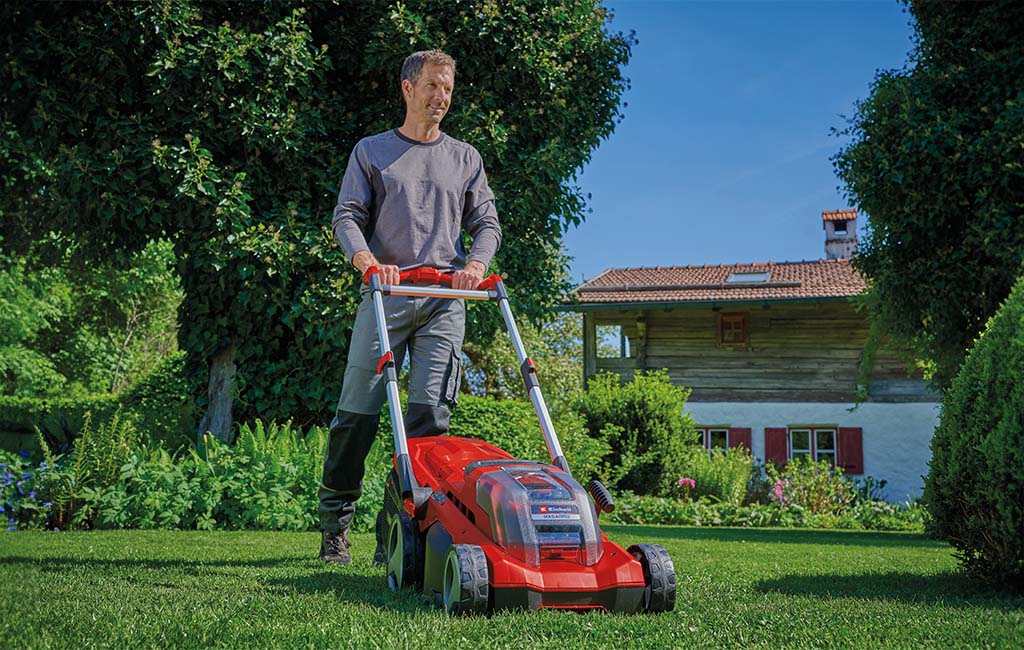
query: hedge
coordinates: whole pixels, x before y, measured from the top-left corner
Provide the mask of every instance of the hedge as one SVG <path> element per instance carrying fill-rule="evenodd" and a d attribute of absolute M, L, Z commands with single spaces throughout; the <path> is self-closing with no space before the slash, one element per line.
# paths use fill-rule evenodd
<path fill-rule="evenodd" d="M 924 498 L 933 518 L 932 532 L 952 545 L 968 571 L 990 582 L 1024 590 L 1024 279 L 1023 275 L 969 354 L 943 401 L 940 423 L 932 439 L 930 470 L 925 482 Z"/>

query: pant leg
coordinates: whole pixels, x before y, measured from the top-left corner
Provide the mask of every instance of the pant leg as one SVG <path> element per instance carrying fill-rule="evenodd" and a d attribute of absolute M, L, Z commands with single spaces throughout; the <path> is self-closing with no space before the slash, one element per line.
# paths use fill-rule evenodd
<path fill-rule="evenodd" d="M 336 414 L 331 424 L 330 434 L 323 469 L 323 478 L 318 491 L 321 529 L 333 532 L 349 526 L 355 511 L 354 502 L 361 496 L 366 457 L 375 439 L 378 428 L 380 410 L 386 398 L 386 377 L 377 374 L 376 367 L 381 354 L 372 299 L 367 293 L 357 310 L 343 386 Z M 401 364 L 414 312 L 411 299 L 400 296 L 384 296 L 384 302 L 390 340 L 396 359 L 396 366 Z"/>
<path fill-rule="evenodd" d="M 410 361 L 409 394 L 405 423 L 408 438 L 446 434 L 449 428 L 450 409 L 457 401 L 462 372 L 461 351 L 465 328 L 465 303 L 461 300 L 431 298 L 422 300 L 417 309 L 417 326 L 408 343 Z"/>

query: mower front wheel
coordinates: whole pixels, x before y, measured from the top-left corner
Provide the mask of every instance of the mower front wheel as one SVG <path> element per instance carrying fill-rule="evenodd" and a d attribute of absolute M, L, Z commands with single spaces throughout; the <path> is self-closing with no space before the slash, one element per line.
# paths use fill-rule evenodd
<path fill-rule="evenodd" d="M 643 611 L 654 613 L 672 611 L 674 607 L 676 595 L 676 577 L 673 563 L 668 553 L 662 546 L 655 544 L 641 544 L 631 546 L 627 551 L 642 564 L 645 584 L 642 607 Z"/>
<path fill-rule="evenodd" d="M 417 586 L 420 581 L 422 566 L 422 549 L 416 524 L 406 512 L 402 511 L 390 517 L 390 522 L 387 539 L 386 554 L 387 581 L 390 589 L 396 591 L 408 586 Z"/>
<path fill-rule="evenodd" d="M 442 588 L 442 604 L 446 612 L 451 615 L 466 615 L 485 614 L 488 608 L 489 594 L 489 575 L 486 557 L 481 547 L 474 545 L 465 545 L 455 544 L 450 547 L 446 558 Z"/>

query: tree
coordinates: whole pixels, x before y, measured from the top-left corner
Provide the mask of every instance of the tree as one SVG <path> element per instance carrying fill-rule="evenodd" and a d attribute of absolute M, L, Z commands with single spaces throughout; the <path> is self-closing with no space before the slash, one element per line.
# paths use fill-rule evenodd
<path fill-rule="evenodd" d="M 535 318 L 567 290 L 561 234 L 581 221 L 585 201 L 572 179 L 598 143 L 613 131 L 625 82 L 619 69 L 629 58 L 632 37 L 606 32 L 608 13 L 593 0 L 499 6 L 491 1 L 395 3 L 204 3 L 172 0 L 140 3 L 10 5 L 0 11 L 5 58 L 0 103 L 2 186 L 0 209 L 5 246 L 26 246 L 38 230 L 39 214 L 84 256 L 114 258 L 160 237 L 172 241 L 185 297 L 178 312 L 179 337 L 193 394 L 206 415 L 200 426 L 226 437 L 233 416 L 290 417 L 301 423 L 324 420 L 337 398 L 359 280 L 333 241 L 328 225 L 349 152 L 359 138 L 397 125 L 403 113 L 396 77 L 404 56 L 417 49 L 444 48 L 458 60 L 456 101 L 444 125 L 449 133 L 472 143 L 481 151 L 497 196 L 506 245 L 493 266 L 515 280 L 517 306 Z M 470 341 L 494 332 L 498 320 L 471 311 Z"/>
<path fill-rule="evenodd" d="M 1024 5 L 1015 2 L 939 3 L 911 1 L 908 8 L 916 20 L 916 45 L 905 68 L 877 73 L 868 98 L 860 103 L 845 133 L 855 138 L 832 161 L 849 197 L 868 215 L 868 236 L 860 245 L 853 264 L 868 278 L 872 323 L 878 331 L 891 335 L 896 346 L 934 366 L 934 378 L 945 387 L 955 375 L 972 341 L 1009 293 L 1024 258 L 1024 86 Z"/>

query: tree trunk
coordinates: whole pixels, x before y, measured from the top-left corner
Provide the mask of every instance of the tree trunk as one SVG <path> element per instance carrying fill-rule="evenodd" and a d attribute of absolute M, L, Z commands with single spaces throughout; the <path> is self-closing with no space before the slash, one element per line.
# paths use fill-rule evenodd
<path fill-rule="evenodd" d="M 207 432 L 226 442 L 230 439 L 232 427 L 232 384 L 236 369 L 234 359 L 237 349 L 236 341 L 232 341 L 228 346 L 217 353 L 211 360 L 208 394 L 208 404 L 207 409 L 200 423 L 199 430 L 200 437 Z"/>

